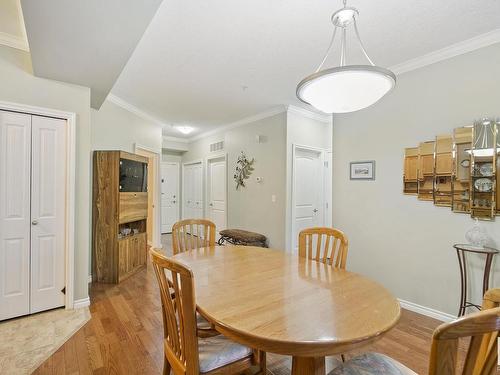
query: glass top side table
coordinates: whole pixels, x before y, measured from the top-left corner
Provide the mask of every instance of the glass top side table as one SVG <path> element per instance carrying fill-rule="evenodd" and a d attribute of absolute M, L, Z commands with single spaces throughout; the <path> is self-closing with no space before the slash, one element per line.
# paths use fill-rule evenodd
<path fill-rule="evenodd" d="M 460 269 L 461 283 L 461 296 L 458 317 L 463 316 L 465 313 L 467 307 L 474 307 L 480 310 L 481 306 L 472 303 L 467 301 L 467 284 L 466 253 L 471 253 L 484 254 L 486 257 L 485 265 L 483 275 L 483 288 L 482 293 L 485 294 L 489 287 L 489 280 L 493 256 L 499 252 L 499 250 L 486 246 L 484 247 L 468 244 L 456 244 L 452 246 L 456 249 Z"/>

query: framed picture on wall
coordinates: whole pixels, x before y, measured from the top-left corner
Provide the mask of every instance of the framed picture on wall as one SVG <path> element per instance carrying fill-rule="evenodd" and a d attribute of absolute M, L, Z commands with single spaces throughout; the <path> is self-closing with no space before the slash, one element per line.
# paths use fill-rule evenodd
<path fill-rule="evenodd" d="M 350 180 L 375 180 L 375 161 L 362 161 L 350 162 Z"/>

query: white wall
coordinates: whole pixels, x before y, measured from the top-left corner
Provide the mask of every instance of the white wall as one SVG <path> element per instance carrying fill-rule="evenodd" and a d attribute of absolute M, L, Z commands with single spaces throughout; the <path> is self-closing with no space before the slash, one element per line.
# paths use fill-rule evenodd
<path fill-rule="evenodd" d="M 182 158 L 183 163 L 206 158 L 209 154 L 209 144 L 224 140 L 228 163 L 227 169 L 228 185 L 228 227 L 244 229 L 257 232 L 267 236 L 271 247 L 282 249 L 285 247 L 285 206 L 286 192 L 285 185 L 286 163 L 286 113 L 280 113 L 273 116 L 256 121 L 206 137 L 189 144 L 189 151 L 184 154 Z M 255 158 L 254 171 L 250 179 L 246 180 L 246 187 L 236 190 L 233 176 L 237 158 L 243 150 L 249 158 Z M 255 139 L 257 134 L 263 136 L 263 143 L 258 143 Z M 263 177 L 263 183 L 257 183 L 255 177 Z M 276 203 L 271 202 L 271 195 L 276 195 Z"/>
<path fill-rule="evenodd" d="M 292 251 L 292 213 L 293 155 L 293 149 L 294 145 L 304 146 L 326 150 L 331 150 L 332 144 L 332 120 L 331 116 L 313 114 L 303 110 L 290 107 L 287 112 L 286 136 L 287 140 L 286 167 L 286 197 L 287 195 L 286 204 L 286 249 Z"/>
<path fill-rule="evenodd" d="M 92 150 L 120 150 L 135 153 L 135 144 L 149 148 L 157 152 L 161 152 L 162 148 L 162 130 L 161 125 L 147 121 L 109 101 L 105 101 L 99 110 L 91 109 L 92 138 Z"/>
<path fill-rule="evenodd" d="M 75 300 L 83 299 L 88 297 L 88 285 L 90 241 L 90 168 L 91 164 L 90 145 L 90 90 L 84 87 L 62 83 L 41 78 L 33 77 L 31 70 L 31 61 L 28 53 L 6 47 L 0 47 L 0 100 L 77 113 L 76 130 L 76 182 L 75 239 L 75 285 L 74 296 Z"/>
<path fill-rule="evenodd" d="M 373 107 L 355 113 L 334 116 L 333 145 L 333 224 L 349 236 L 350 244 L 347 267 L 381 282 L 400 298 L 447 313 L 457 314 L 460 294 L 458 260 L 451 245 L 465 241 L 464 232 L 474 224 L 469 215 L 452 213 L 449 208 L 437 207 L 430 202 L 423 202 L 402 193 L 403 148 L 414 146 L 439 134 L 451 134 L 453 128 L 469 124 L 475 119 L 485 116 L 500 116 L 500 43 L 492 46 L 404 74 L 399 76 L 396 90 Z M 376 181 L 349 181 L 349 161 L 376 159 Z M 471 259 L 473 301 L 480 303 L 481 276 L 479 272 L 484 260 L 474 255 Z M 500 242 L 500 216 L 494 221 L 483 224 L 498 246 Z M 490 286 L 500 286 L 500 259 L 494 263 L 494 274 Z"/>

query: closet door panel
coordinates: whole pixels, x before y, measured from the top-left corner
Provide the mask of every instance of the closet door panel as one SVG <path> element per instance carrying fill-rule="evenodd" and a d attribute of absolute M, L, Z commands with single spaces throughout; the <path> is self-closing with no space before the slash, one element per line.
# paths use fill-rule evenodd
<path fill-rule="evenodd" d="M 31 240 L 32 244 L 31 257 L 31 313 L 62 306 L 65 304 L 63 289 L 65 285 L 65 210 L 66 138 L 66 124 L 64 120 L 33 116 L 32 121 L 32 181 L 31 194 L 32 198 L 31 213 L 32 217 L 31 228 Z"/>
<path fill-rule="evenodd" d="M 29 277 L 30 249 L 30 156 L 31 134 L 31 115 L 0 111 L 0 320 L 11 318 L 29 313 Z"/>

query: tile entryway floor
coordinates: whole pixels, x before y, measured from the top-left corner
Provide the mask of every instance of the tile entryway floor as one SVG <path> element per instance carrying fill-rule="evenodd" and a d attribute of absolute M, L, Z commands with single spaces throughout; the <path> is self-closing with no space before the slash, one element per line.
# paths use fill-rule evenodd
<path fill-rule="evenodd" d="M 42 363 L 56 351 L 77 331 L 90 319 L 90 313 L 88 307 L 73 310 L 57 309 L 28 316 L 9 320 L 0 323 L 0 374 L 30 374 Z"/>

